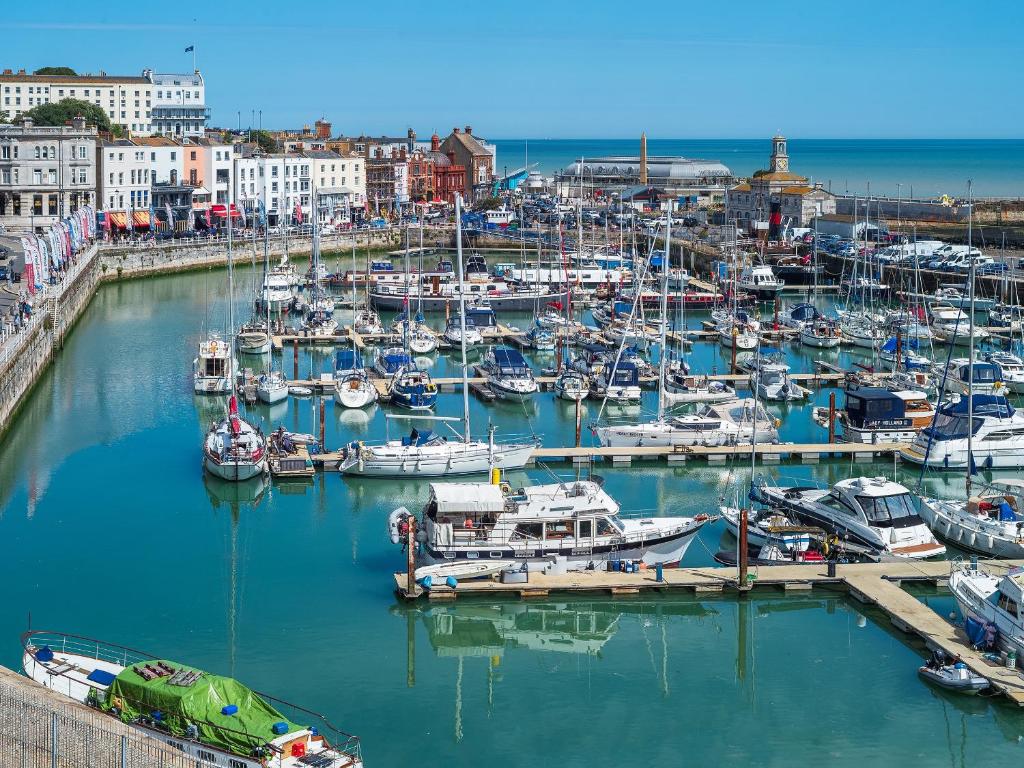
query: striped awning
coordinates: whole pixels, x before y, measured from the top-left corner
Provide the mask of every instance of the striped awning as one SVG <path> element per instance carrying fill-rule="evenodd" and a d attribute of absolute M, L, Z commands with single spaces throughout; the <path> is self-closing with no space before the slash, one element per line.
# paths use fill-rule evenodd
<path fill-rule="evenodd" d="M 111 227 L 126 228 L 127 226 L 127 212 L 123 211 L 108 211 L 107 215 L 109 219 Z"/>
<path fill-rule="evenodd" d="M 133 223 L 135 227 L 150 227 L 150 217 L 148 211 L 136 210 L 132 212 L 133 218 Z"/>

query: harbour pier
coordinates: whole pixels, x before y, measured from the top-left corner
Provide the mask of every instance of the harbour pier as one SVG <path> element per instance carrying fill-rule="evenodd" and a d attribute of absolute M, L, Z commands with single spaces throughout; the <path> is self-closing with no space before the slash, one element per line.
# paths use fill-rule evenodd
<path fill-rule="evenodd" d="M 931 651 L 940 650 L 951 657 L 960 656 L 972 671 L 988 679 L 991 686 L 1013 704 L 1024 707 L 1024 679 L 1019 670 L 998 665 L 970 646 L 962 630 L 901 588 L 905 584 L 943 587 L 947 584 L 951 563 L 947 561 L 900 561 L 879 563 L 784 565 L 752 568 L 746 582 L 739 581 L 735 567 L 683 568 L 663 569 L 660 580 L 656 570 L 649 569 L 631 573 L 599 570 L 552 574 L 530 572 L 526 583 L 508 584 L 492 579 L 462 581 L 454 588 L 443 584 L 426 589 L 416 584 L 410 591 L 408 573 L 394 573 L 394 591 L 401 600 L 453 601 L 458 597 L 523 600 L 602 593 L 621 597 L 645 594 L 735 594 L 741 599 L 750 590 L 796 593 L 814 589 L 824 589 L 844 592 L 860 603 L 876 607 L 888 616 L 893 626 L 911 638 L 917 638 Z M 1003 571 L 1022 562 L 994 561 L 984 563 L 987 569 Z"/>

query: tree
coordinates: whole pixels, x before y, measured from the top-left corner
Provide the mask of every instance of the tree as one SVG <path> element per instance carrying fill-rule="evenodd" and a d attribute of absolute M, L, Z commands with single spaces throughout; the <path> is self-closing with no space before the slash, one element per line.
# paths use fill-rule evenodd
<path fill-rule="evenodd" d="M 80 116 L 84 117 L 88 123 L 93 124 L 101 131 L 111 131 L 111 123 L 107 115 L 100 106 L 80 100 L 67 98 L 63 100 L 39 105 L 27 111 L 25 115 L 31 118 L 36 125 L 45 126 L 62 126 L 75 117 Z M 115 126 L 115 134 L 120 133 L 119 126 Z"/>
<path fill-rule="evenodd" d="M 54 75 L 75 76 L 77 73 L 72 69 L 66 66 L 52 67 L 48 66 L 35 70 L 33 74 L 38 75 Z"/>
<path fill-rule="evenodd" d="M 260 130 L 252 131 L 252 140 L 256 142 L 262 151 L 269 154 L 277 152 L 277 143 L 267 130 Z"/>

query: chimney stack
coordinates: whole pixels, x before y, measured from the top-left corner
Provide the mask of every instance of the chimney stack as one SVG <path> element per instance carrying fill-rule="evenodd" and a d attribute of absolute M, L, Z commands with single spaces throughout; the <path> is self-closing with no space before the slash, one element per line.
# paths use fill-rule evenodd
<path fill-rule="evenodd" d="M 19 69 L 18 74 L 19 75 L 24 75 L 26 74 L 26 70 L 24 69 Z"/>
<path fill-rule="evenodd" d="M 438 134 L 434 133 L 431 138 L 431 151 L 435 152 L 439 151 L 440 145 L 440 140 Z"/>
<path fill-rule="evenodd" d="M 472 135 L 472 130 L 471 126 L 467 125 L 466 125 L 464 130 L 467 135 Z"/>
<path fill-rule="evenodd" d="M 640 140 L 640 156 L 639 179 L 641 185 L 648 185 L 647 153 L 647 141 L 645 132 L 642 132 Z"/>
<path fill-rule="evenodd" d="M 454 134 L 458 134 L 460 133 L 460 129 L 457 127 L 453 127 L 452 132 Z"/>

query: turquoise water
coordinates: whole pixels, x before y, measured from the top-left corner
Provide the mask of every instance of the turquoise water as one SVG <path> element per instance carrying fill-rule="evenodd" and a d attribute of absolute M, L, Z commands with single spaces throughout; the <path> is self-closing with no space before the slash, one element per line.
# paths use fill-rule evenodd
<path fill-rule="evenodd" d="M 796 599 L 758 594 L 748 601 L 686 598 L 487 603 L 463 599 L 453 606 L 399 606 L 392 594 L 390 573 L 403 559 L 385 536 L 385 514 L 400 503 L 415 508 L 425 499 L 426 487 L 411 481 L 344 480 L 333 472 L 310 483 L 231 485 L 203 478 L 199 449 L 206 423 L 217 415 L 218 402 L 191 394 L 191 361 L 205 325 L 223 322 L 223 272 L 157 278 L 102 287 L 0 446 L 0 579 L 6 594 L 0 617 L 0 664 L 18 667 L 18 633 L 31 625 L 108 639 L 237 676 L 253 686 L 325 713 L 336 725 L 362 737 L 368 766 L 470 766 L 485 758 L 496 764 L 590 766 L 597 763 L 792 764 L 794 759 L 825 759 L 831 764 L 981 765 L 1019 759 L 1024 716 L 997 703 L 952 699 L 921 684 L 914 673 L 921 653 L 876 616 L 826 592 Z M 629 509 L 671 514 L 709 510 L 749 477 L 746 461 L 716 469 L 701 464 L 671 469 L 653 462 L 603 472 L 609 492 Z M 491 417 L 502 434 L 536 431 L 550 446 L 572 441 L 574 410 L 543 393 L 524 409 L 470 401 L 480 430 Z M 383 436 L 383 413 L 345 414 L 328 402 L 327 443 Z M 832 482 L 851 474 L 892 473 L 892 465 L 833 462 L 778 471 Z M 305 431 L 314 429 L 313 401 L 293 401 L 272 412 L 257 407 L 251 417 Z M 688 564 L 709 564 L 723 532 L 717 525 L 707 527 L 685 557 Z M 781 413 L 787 440 L 814 435 L 803 408 Z M 701 344 L 694 351 L 695 365 L 728 362 L 716 346 Z M 541 468 L 509 476 L 516 485 L 549 481 L 552 473 Z M 320 369 L 330 357 L 303 349 L 299 372 Z M 437 412 L 458 414 L 460 396 L 444 394 Z M 956 478 L 935 481 L 944 492 L 956 492 Z M 452 372 L 451 361 L 441 355 L 434 370 Z"/>
<path fill-rule="evenodd" d="M 1024 192 L 1024 140 L 830 139 L 793 139 L 788 142 L 791 169 L 824 185 L 836 193 L 866 194 L 881 195 L 927 197 L 942 195 L 966 196 L 968 179 L 974 180 L 974 195 L 1020 197 Z M 528 164 L 548 176 L 577 159 L 611 155 L 639 156 L 639 137 L 632 139 L 586 140 L 564 139 L 496 139 L 499 174 Z M 679 155 L 722 161 L 736 176 L 747 176 L 767 165 L 771 147 L 769 136 L 762 139 L 648 139 L 649 155 Z"/>

